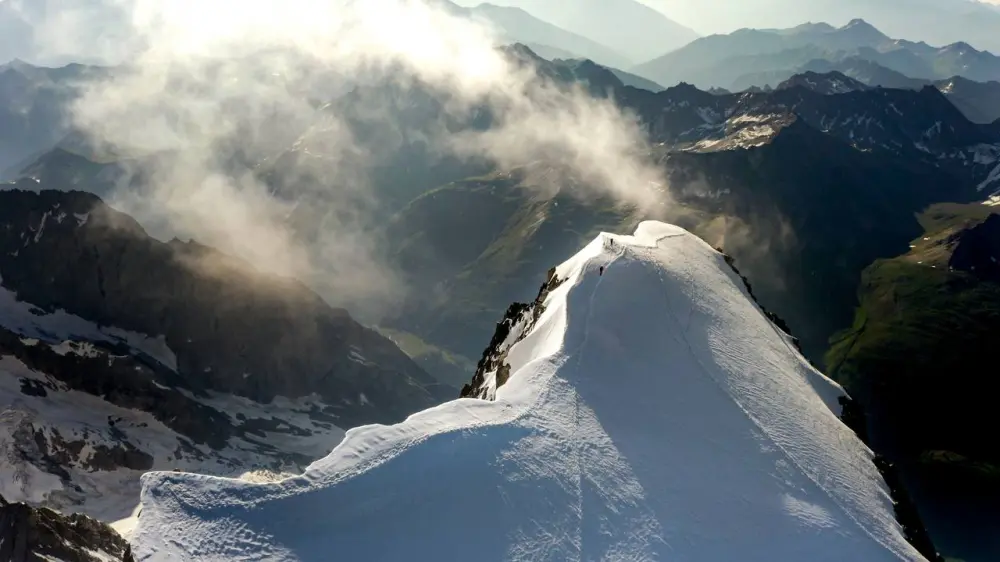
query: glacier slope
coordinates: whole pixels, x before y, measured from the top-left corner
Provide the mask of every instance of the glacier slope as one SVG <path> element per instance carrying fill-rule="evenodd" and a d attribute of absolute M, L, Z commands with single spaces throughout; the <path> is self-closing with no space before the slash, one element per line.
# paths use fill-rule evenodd
<path fill-rule="evenodd" d="M 632 236 L 602 235 L 556 270 L 565 281 L 546 297 L 544 312 L 527 336 L 508 350 L 512 376 L 491 401 L 463 398 L 414 415 L 400 425 L 353 428 L 329 456 L 312 464 L 303 475 L 265 484 L 190 474 L 154 472 L 143 476 L 142 511 L 133 538 L 139 560 L 768 560 L 923 560 L 904 539 L 885 486 L 871 460 L 872 454 L 838 418 L 841 388 L 810 367 L 751 300 L 741 282 L 713 248 L 679 228 L 647 221 Z"/>

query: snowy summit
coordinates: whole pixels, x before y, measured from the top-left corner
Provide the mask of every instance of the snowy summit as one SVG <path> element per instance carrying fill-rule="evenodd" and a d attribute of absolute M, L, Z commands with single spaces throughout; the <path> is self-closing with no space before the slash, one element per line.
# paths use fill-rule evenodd
<path fill-rule="evenodd" d="M 924 560 L 904 538 L 885 485 L 866 446 L 839 420 L 841 388 L 812 368 L 752 301 L 738 276 L 710 246 L 678 227 L 645 221 L 633 236 L 601 235 L 555 271 L 562 282 L 545 296 L 544 311 L 529 328 L 506 339 L 509 375 L 492 400 L 461 399 L 421 412 L 394 426 L 373 425 L 352 429 L 329 456 L 312 464 L 304 475 L 266 484 L 189 474 L 156 472 L 143 476 L 142 510 L 133 538 L 138 560 L 478 560 L 631 560 L 720 561 Z"/>

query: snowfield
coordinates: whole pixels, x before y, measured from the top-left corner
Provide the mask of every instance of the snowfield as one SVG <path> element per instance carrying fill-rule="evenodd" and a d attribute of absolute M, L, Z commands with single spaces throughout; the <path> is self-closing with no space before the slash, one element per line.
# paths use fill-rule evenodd
<path fill-rule="evenodd" d="M 759 561 L 924 560 L 903 538 L 885 485 L 871 460 L 872 454 L 838 418 L 841 388 L 810 367 L 785 336 L 768 321 L 720 254 L 685 230 L 648 221 L 632 236 L 601 235 L 556 271 L 566 281 L 548 295 L 544 313 L 526 336 L 509 350 L 511 377 L 491 401 L 463 398 L 414 415 L 399 425 L 352 428 L 332 454 L 312 464 L 303 475 L 268 483 L 157 471 L 143 476 L 141 511 L 132 539 L 139 560 L 331 560 L 580 561 L 584 560 Z"/>

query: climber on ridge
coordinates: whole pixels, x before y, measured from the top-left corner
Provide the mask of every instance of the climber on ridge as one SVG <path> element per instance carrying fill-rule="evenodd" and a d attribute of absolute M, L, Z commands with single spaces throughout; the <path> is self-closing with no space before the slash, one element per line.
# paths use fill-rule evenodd
<path fill-rule="evenodd" d="M 604 266 L 600 266 L 599 271 L 599 276 L 603 276 Z"/>

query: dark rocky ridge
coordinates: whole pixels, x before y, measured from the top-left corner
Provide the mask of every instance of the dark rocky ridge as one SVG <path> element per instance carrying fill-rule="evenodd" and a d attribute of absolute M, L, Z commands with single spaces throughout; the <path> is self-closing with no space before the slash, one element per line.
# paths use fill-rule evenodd
<path fill-rule="evenodd" d="M 515 302 L 511 304 L 501 321 L 497 325 L 490 343 L 484 351 L 471 382 L 463 387 L 460 397 L 465 398 L 496 399 L 489 396 L 488 389 L 484 387 L 485 375 L 492 371 L 496 371 L 496 389 L 502 387 L 510 378 L 510 366 L 506 361 L 507 353 L 511 347 L 528 334 L 545 309 L 544 302 L 550 292 L 559 286 L 566 279 L 559 279 L 554 267 L 548 272 L 546 281 L 542 285 L 535 300 L 531 304 Z M 512 329 L 520 323 L 524 323 L 520 338 L 512 342 L 506 349 L 503 345 Z"/>
<path fill-rule="evenodd" d="M 149 237 L 133 219 L 108 207 L 91 193 L 11 190 L 0 193 L 0 270 L 4 286 L 17 293 L 19 299 L 50 312 L 59 308 L 97 323 L 156 336 L 162 334 L 176 356 L 179 381 L 194 392 L 209 389 L 267 402 L 278 396 L 297 398 L 315 393 L 332 403 L 351 396 L 357 404 L 343 412 L 347 427 L 359 423 L 392 422 L 446 399 L 449 394 L 387 339 L 355 322 L 345 310 L 330 308 L 320 297 L 295 280 L 260 273 L 247 263 L 193 242 L 160 242 Z M 364 393 L 366 406 L 355 399 Z"/>
<path fill-rule="evenodd" d="M 22 503 L 8 503 L 0 496 L 0 560 L 7 562 L 104 562 L 111 560 L 126 562 L 135 562 L 130 545 L 115 531 L 108 526 L 85 516 L 76 514 L 67 516 L 45 508 L 35 508 Z"/>
<path fill-rule="evenodd" d="M 787 323 L 778 315 L 770 311 L 760 303 L 753 291 L 751 283 L 747 277 L 741 273 L 735 264 L 735 259 L 731 256 L 727 254 L 720 248 L 715 249 L 723 256 L 724 260 L 732 270 L 742 281 L 749 295 L 754 302 L 774 325 L 791 338 L 792 342 L 799 351 L 802 351 L 801 345 L 798 339 L 792 333 Z"/>

